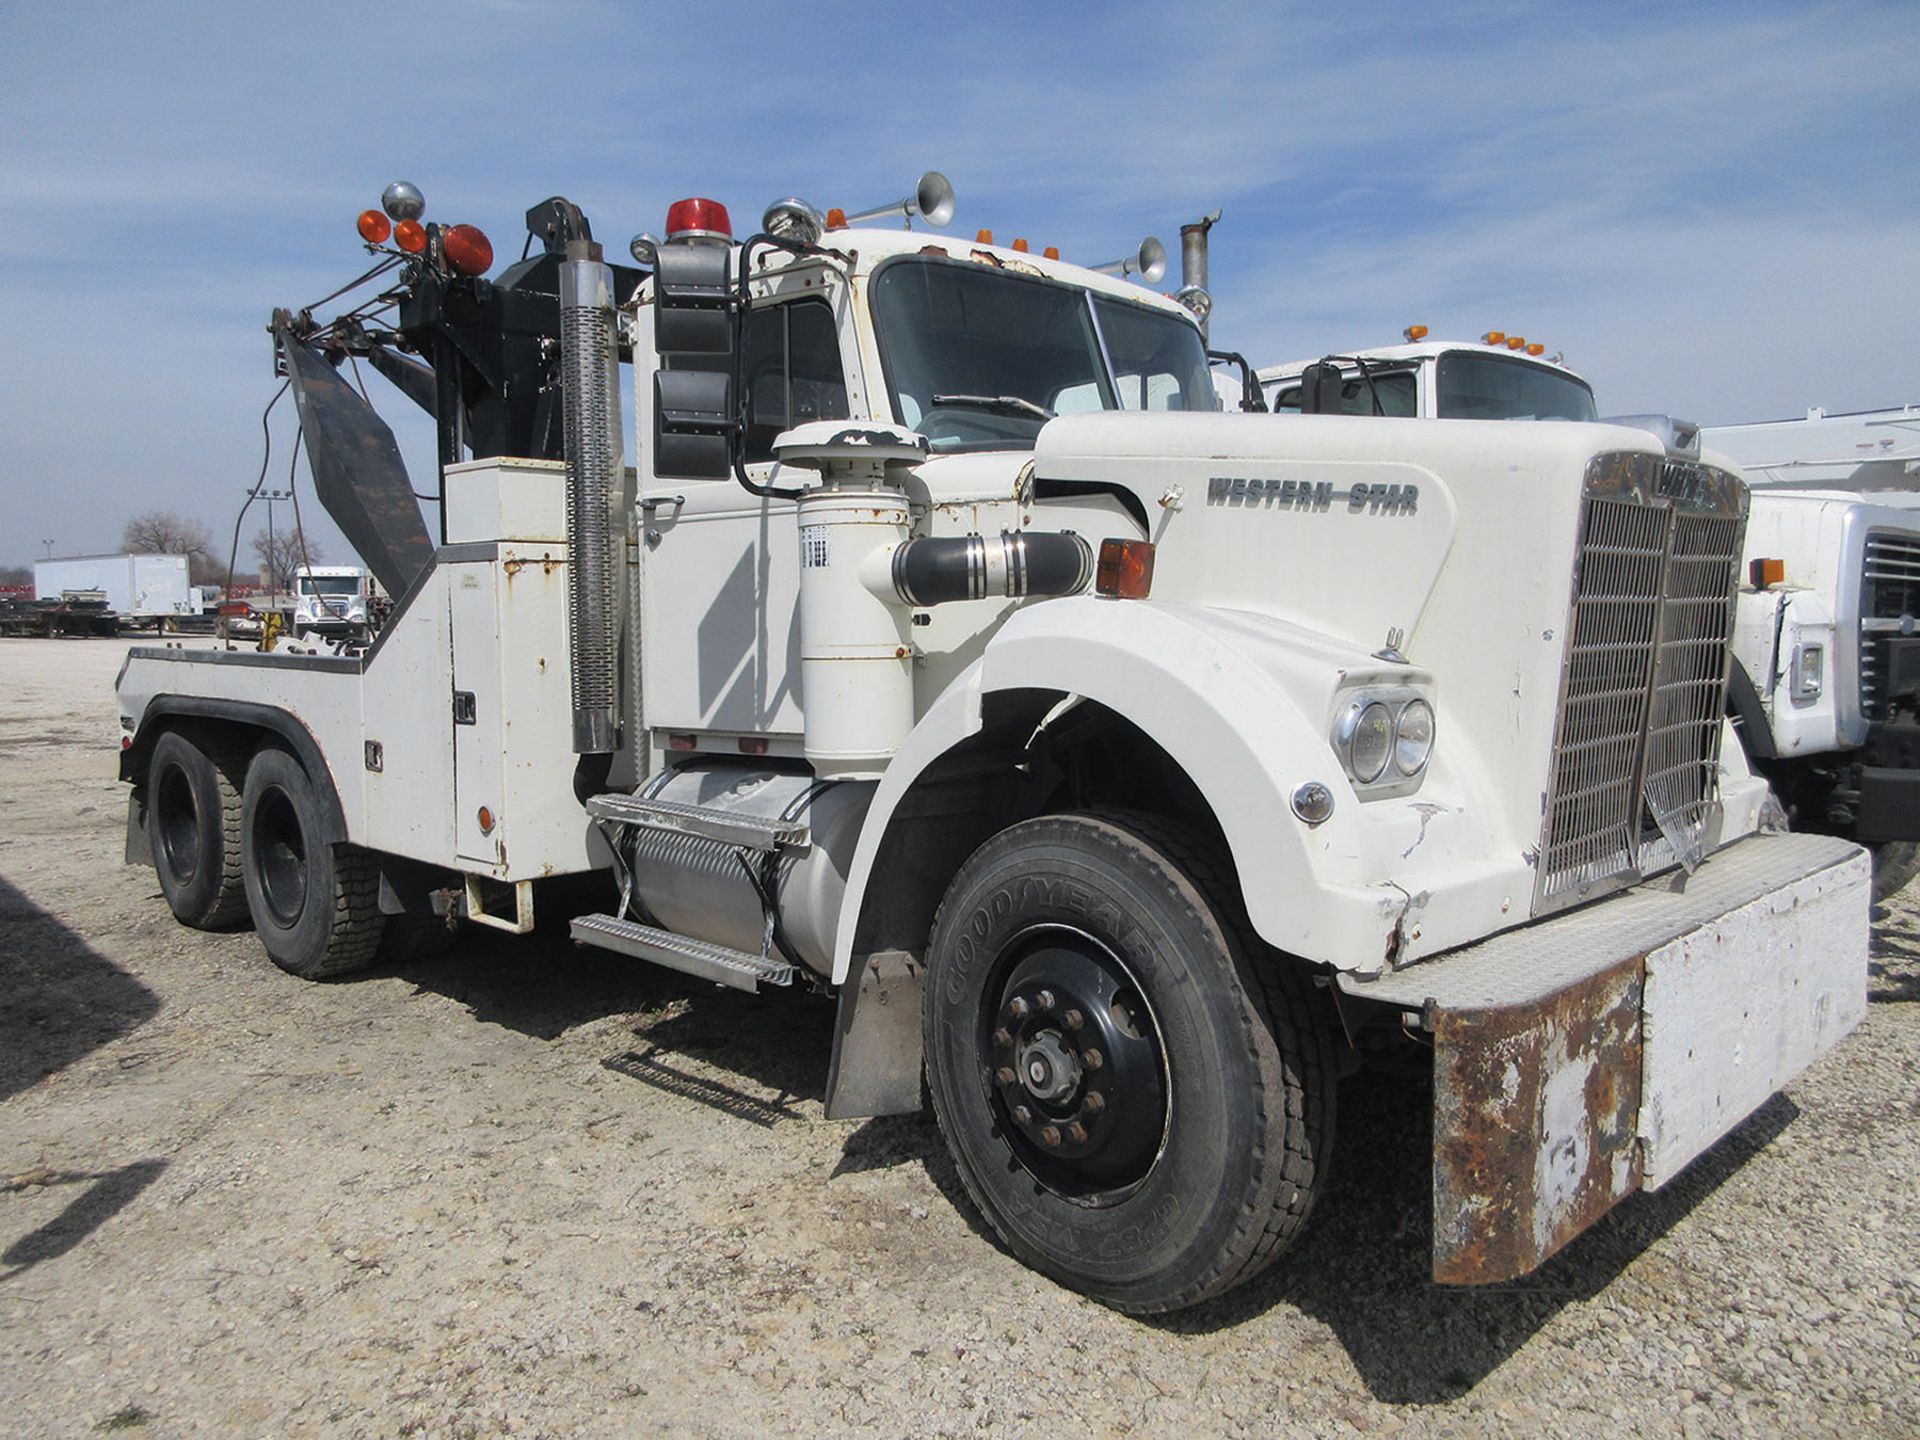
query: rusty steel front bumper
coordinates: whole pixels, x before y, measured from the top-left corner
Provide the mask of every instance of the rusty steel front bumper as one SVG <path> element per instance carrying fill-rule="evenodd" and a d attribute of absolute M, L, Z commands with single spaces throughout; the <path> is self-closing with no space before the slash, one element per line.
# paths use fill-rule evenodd
<path fill-rule="evenodd" d="M 1397 1008 L 1431 1037 L 1434 1051 L 1433 1276 L 1440 1283 L 1481 1285 L 1530 1273 L 1635 1189 L 1658 1189 L 1845 1035 L 1865 1014 L 1871 867 L 1864 850 L 1828 836 L 1755 835 L 1714 855 L 1691 877 L 1678 874 L 1379 978 L 1340 976 L 1341 995 Z"/>

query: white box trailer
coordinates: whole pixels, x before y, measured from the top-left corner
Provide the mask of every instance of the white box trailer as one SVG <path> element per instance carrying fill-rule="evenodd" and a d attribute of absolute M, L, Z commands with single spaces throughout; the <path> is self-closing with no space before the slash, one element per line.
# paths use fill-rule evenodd
<path fill-rule="evenodd" d="M 1746 487 L 1632 429 L 1220 415 L 1194 315 L 1137 285 L 1013 246 L 832 222 L 790 200 L 740 242 L 713 201 L 676 203 L 663 241 L 635 240 L 639 270 L 606 265 L 577 209 L 554 199 L 527 216 L 544 250 L 485 284 L 473 236 L 437 230 L 402 272 L 395 335 L 280 312 L 273 323 L 323 500 L 397 602 L 368 648 L 353 656 L 136 648 L 119 682 L 130 860 L 152 862 L 175 915 L 195 926 L 250 920 L 276 964 L 314 978 L 364 965 L 420 911 L 525 930 L 545 877 L 598 872 L 603 906 L 571 921 L 575 940 L 739 989 L 824 989 L 840 1004 L 825 1104 L 831 1118 L 918 1110 L 925 1085 L 967 1191 L 1016 1256 L 1107 1304 L 1142 1313 L 1194 1304 L 1256 1274 L 1300 1234 L 1325 1175 L 1341 1068 L 1399 1054 L 1433 1067 L 1433 1274 L 1459 1284 L 1526 1274 L 1632 1191 L 1664 1185 L 1865 1013 L 1868 861 L 1845 840 L 1765 831 L 1766 784 L 1747 769 L 1722 713 Z M 361 352 L 426 408 L 444 394 L 442 543 L 427 536 L 397 449 L 327 356 Z M 637 425 L 622 437 L 619 361 L 631 360 Z M 904 208 L 945 212 L 937 175 Z M 393 218 L 416 214 L 417 194 L 395 187 Z"/>
<path fill-rule="evenodd" d="M 97 591 L 103 595 L 108 609 L 127 621 L 158 621 L 199 614 L 186 556 L 174 554 L 115 554 L 45 559 L 34 563 L 36 598 L 55 601 L 72 592 Z"/>

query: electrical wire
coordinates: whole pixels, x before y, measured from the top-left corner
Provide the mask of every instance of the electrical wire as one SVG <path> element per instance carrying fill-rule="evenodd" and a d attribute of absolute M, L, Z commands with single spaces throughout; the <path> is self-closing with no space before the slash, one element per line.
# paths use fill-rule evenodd
<path fill-rule="evenodd" d="M 340 287 L 326 296 L 304 308 L 304 313 L 309 313 L 332 300 L 352 290 L 402 263 L 402 256 L 388 256 L 357 278 Z"/>
<path fill-rule="evenodd" d="M 224 590 L 227 598 L 231 598 L 239 537 L 246 513 L 263 488 L 271 458 L 272 441 L 269 420 L 272 411 L 291 386 L 290 377 L 275 393 L 263 411 L 261 418 L 264 442 L 263 459 L 258 477 L 236 517 Z"/>

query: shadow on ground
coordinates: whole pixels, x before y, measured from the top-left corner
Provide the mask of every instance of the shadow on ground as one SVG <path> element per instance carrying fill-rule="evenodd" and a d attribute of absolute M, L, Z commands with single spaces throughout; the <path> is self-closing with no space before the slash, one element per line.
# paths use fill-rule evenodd
<path fill-rule="evenodd" d="M 71 930 L 27 898 L 4 878 L 0 878 L 0 1101 L 23 1091 L 101 1046 L 132 1031 L 157 1013 L 161 1004 L 152 991 L 96 951 Z"/>
<path fill-rule="evenodd" d="M 45 1187 L 82 1186 L 58 1214 L 0 1251 L 0 1265 L 12 1267 L 0 1273 L 0 1281 L 10 1280 L 35 1264 L 64 1255 L 132 1202 L 165 1170 L 167 1161 L 147 1158 L 106 1172 L 38 1172 L 16 1177 L 3 1188 L 17 1193 Z"/>

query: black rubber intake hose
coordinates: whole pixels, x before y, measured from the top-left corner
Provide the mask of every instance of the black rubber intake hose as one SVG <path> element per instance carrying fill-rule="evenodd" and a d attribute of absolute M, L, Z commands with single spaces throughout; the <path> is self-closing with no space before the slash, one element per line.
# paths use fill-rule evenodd
<path fill-rule="evenodd" d="M 935 537 L 907 541 L 893 553 L 892 578 L 897 595 L 909 605 L 930 606 L 956 601 L 1003 597 L 1064 596 L 1084 591 L 1092 577 L 1093 557 L 1088 543 L 1073 532 L 1003 533 L 997 536 Z"/>

